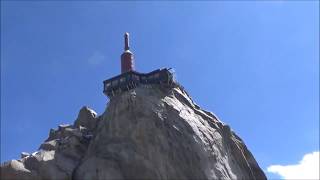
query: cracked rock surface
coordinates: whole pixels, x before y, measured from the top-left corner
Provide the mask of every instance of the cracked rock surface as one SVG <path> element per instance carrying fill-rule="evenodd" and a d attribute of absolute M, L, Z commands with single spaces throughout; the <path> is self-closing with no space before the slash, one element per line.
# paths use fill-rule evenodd
<path fill-rule="evenodd" d="M 39 151 L 31 154 L 25 152 L 21 154 L 21 159 L 8 161 L 1 165 L 1 179 L 73 179 L 77 180 L 106 179 L 266 179 L 265 175 L 244 143 L 227 125 L 223 123 L 213 114 L 202 109 L 192 101 L 191 97 L 180 86 L 168 88 L 155 85 L 151 86 L 139 87 L 111 98 L 104 113 L 100 117 L 91 109 L 84 107 L 80 110 L 78 117 L 73 125 L 60 125 L 57 130 L 51 129 L 47 140 L 40 145 Z"/>

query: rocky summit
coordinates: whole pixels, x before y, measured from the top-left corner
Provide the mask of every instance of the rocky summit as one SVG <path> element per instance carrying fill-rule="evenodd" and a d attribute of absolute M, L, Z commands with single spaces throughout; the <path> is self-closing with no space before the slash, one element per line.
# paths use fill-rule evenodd
<path fill-rule="evenodd" d="M 139 87 L 112 97 L 108 103 L 105 112 L 99 116 L 92 110 L 87 107 L 83 107 L 73 125 L 61 125 L 56 129 L 51 129 L 48 137 L 35 153 L 29 153 L 22 152 L 21 159 L 6 162 L 1 165 L 1 179 L 30 179 L 34 180 L 41 179 L 50 179 L 54 180 L 67 179 L 82 180 L 131 179 L 242 179 L 266 179 L 265 175 L 242 140 L 232 131 L 230 127 L 222 122 L 213 114 L 202 109 L 196 105 L 188 94 L 181 86 L 165 87 L 158 85 L 150 85 Z"/>

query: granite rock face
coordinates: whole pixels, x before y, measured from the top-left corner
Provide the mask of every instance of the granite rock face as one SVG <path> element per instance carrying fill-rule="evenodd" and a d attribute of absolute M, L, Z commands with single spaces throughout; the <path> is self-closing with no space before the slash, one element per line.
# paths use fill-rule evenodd
<path fill-rule="evenodd" d="M 100 117 L 92 110 L 86 107 L 81 109 L 77 119 L 73 125 L 60 125 L 57 130 L 51 129 L 47 140 L 42 144 L 37 152 L 30 154 L 24 153 L 21 159 L 7 162 L 1 165 L 1 179 L 73 179 L 77 180 L 88 179 L 198 179 L 266 179 L 265 175 L 244 143 L 227 125 L 223 123 L 213 114 L 202 109 L 194 103 L 188 94 L 179 86 L 166 88 L 156 85 L 140 87 L 111 98 L 104 113 Z"/>

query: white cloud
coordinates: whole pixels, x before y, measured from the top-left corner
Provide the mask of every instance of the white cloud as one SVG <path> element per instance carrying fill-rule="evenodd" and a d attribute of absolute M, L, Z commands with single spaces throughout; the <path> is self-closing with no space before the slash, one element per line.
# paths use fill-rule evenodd
<path fill-rule="evenodd" d="M 282 178 L 287 179 L 313 179 L 317 180 L 320 179 L 319 170 L 319 161 L 320 157 L 319 154 L 319 150 L 318 152 L 308 153 L 310 154 L 305 154 L 302 159 L 298 164 L 288 165 L 272 165 L 267 168 L 267 171 L 273 173 L 279 174 Z"/>
<path fill-rule="evenodd" d="M 91 57 L 88 58 L 88 63 L 93 65 L 97 65 L 101 63 L 105 58 L 105 57 L 102 53 L 98 52 L 94 52 Z"/>

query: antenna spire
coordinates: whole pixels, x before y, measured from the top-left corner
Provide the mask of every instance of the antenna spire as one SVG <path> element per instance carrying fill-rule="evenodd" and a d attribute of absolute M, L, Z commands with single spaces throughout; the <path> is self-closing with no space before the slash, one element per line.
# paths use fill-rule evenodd
<path fill-rule="evenodd" d="M 129 34 L 127 31 L 124 36 L 125 40 L 125 45 L 124 49 L 125 51 L 130 49 L 129 44 Z"/>
<path fill-rule="evenodd" d="M 134 71 L 134 60 L 133 53 L 128 49 L 130 49 L 129 44 L 129 34 L 127 31 L 124 35 L 125 44 L 124 49 L 124 51 L 121 56 L 121 72 L 123 73 L 131 71 Z"/>

